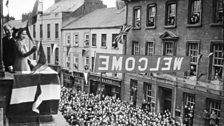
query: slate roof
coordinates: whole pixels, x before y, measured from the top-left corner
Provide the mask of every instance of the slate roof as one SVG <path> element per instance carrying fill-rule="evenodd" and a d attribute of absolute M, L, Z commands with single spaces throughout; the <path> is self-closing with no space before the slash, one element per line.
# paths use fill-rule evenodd
<path fill-rule="evenodd" d="M 7 24 L 11 26 L 12 27 L 18 28 L 25 27 L 27 23 L 26 21 L 22 22 L 22 20 L 11 20 L 8 22 L 4 24 L 6 25 Z"/>
<path fill-rule="evenodd" d="M 46 10 L 45 9 L 44 13 L 51 13 L 66 12 L 72 12 L 74 11 L 84 4 L 84 0 L 62 0 L 54 4 Z"/>
<path fill-rule="evenodd" d="M 119 10 L 116 8 L 101 8 L 103 9 L 98 9 L 78 19 L 74 20 L 67 25 L 62 28 L 63 29 L 71 29 L 88 28 L 96 28 L 113 27 L 120 26 L 124 24 L 125 22 L 125 18 L 126 12 L 125 8 Z"/>

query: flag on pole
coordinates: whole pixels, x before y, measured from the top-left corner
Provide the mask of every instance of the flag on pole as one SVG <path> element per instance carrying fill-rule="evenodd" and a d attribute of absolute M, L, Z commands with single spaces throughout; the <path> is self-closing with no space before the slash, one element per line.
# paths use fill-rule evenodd
<path fill-rule="evenodd" d="M 31 14 L 29 14 L 27 24 L 29 26 L 34 25 L 36 23 L 38 14 L 38 10 L 39 0 L 35 0 L 37 1 L 35 3 Z"/>
<path fill-rule="evenodd" d="M 58 47 L 57 44 L 54 44 L 52 52 L 54 54 L 57 47 Z"/>
<path fill-rule="evenodd" d="M 202 54 L 198 54 L 197 59 L 197 64 L 196 68 L 197 66 L 196 71 L 196 81 L 198 81 L 199 77 L 198 79 L 199 75 L 199 67 L 200 61 L 203 55 Z"/>
<path fill-rule="evenodd" d="M 26 28 L 27 34 L 30 40 L 33 42 L 33 40 L 29 31 L 29 26 L 34 25 L 35 24 L 37 20 L 38 10 L 39 0 L 35 0 L 37 1 L 35 3 L 31 14 L 29 14 L 27 23 Z"/>
<path fill-rule="evenodd" d="M 48 66 L 46 65 L 47 61 L 46 58 L 42 44 L 42 42 L 40 42 L 38 52 L 39 58 L 37 62 L 37 63 L 36 67 L 35 65 L 32 71 L 33 73 L 37 71 L 38 70 L 43 70 L 44 69 Z M 39 69 L 39 68 L 43 68 L 43 69 Z"/>
<path fill-rule="evenodd" d="M 127 34 L 130 30 L 132 27 L 133 26 L 129 25 L 123 24 L 125 25 L 122 25 L 119 35 L 117 35 L 114 41 L 117 43 L 123 43 L 123 35 Z"/>

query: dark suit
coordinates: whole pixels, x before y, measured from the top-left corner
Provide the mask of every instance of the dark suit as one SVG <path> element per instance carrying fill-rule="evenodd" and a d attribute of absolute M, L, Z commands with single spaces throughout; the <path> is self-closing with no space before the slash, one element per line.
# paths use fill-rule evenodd
<path fill-rule="evenodd" d="M 7 71 L 9 71 L 8 67 L 13 65 L 14 63 L 14 58 L 15 58 L 14 54 L 15 56 L 14 51 L 14 46 L 15 42 L 13 38 L 4 37 L 3 40 L 3 60 L 6 72 Z"/>

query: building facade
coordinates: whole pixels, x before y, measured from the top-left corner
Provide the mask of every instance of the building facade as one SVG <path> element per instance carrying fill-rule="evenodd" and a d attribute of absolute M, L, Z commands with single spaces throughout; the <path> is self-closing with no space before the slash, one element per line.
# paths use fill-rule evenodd
<path fill-rule="evenodd" d="M 99 9 L 92 12 L 84 16 L 79 19 L 72 22 L 66 26 L 62 29 L 63 41 L 63 66 L 70 70 L 74 72 L 74 79 L 75 81 L 74 85 L 79 82 L 83 82 L 83 87 L 88 84 L 87 89 L 83 88 L 85 90 L 91 93 L 97 94 L 101 89 L 105 95 L 111 95 L 109 96 L 115 95 L 120 97 L 122 77 L 122 73 L 94 73 L 94 66 L 96 53 L 102 53 L 123 54 L 123 44 L 117 43 L 114 41 L 116 36 L 119 34 L 121 26 L 125 23 L 125 8 L 118 10 L 115 8 L 102 8 L 104 9 Z M 88 83 L 82 78 L 78 77 L 76 73 L 88 73 Z"/>
<path fill-rule="evenodd" d="M 152 56 L 156 55 L 169 56 L 191 56 L 191 59 L 189 71 L 169 73 L 153 73 L 131 74 L 125 74 L 124 85 L 124 100 L 128 101 L 133 104 L 141 106 L 151 111 L 160 112 L 164 112 L 164 110 L 170 110 L 173 116 L 179 120 L 191 126 L 193 125 L 202 126 L 209 125 L 211 120 L 215 120 L 215 124 L 220 125 L 218 126 L 224 125 L 224 95 L 223 86 L 224 82 L 223 61 L 224 44 L 223 39 L 223 13 L 222 0 L 214 0 L 210 1 L 200 0 L 123 0 L 126 2 L 127 10 L 127 24 L 134 26 L 127 36 L 127 43 L 126 54 L 133 55 L 145 55 Z M 211 116 L 213 110 L 217 118 L 213 119 Z"/>

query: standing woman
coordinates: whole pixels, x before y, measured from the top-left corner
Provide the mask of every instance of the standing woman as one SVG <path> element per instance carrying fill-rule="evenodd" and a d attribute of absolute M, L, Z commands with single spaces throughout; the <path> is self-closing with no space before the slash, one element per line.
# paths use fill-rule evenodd
<path fill-rule="evenodd" d="M 26 45 L 26 42 L 28 42 L 26 39 L 26 34 L 27 36 L 25 28 L 22 28 L 20 29 L 19 30 L 15 39 L 16 39 L 15 44 L 15 59 L 13 67 L 14 67 L 14 71 L 31 71 L 30 67 L 28 63 L 28 56 L 35 52 L 37 49 L 37 47 L 35 46 L 30 50 L 29 51 Z"/>

